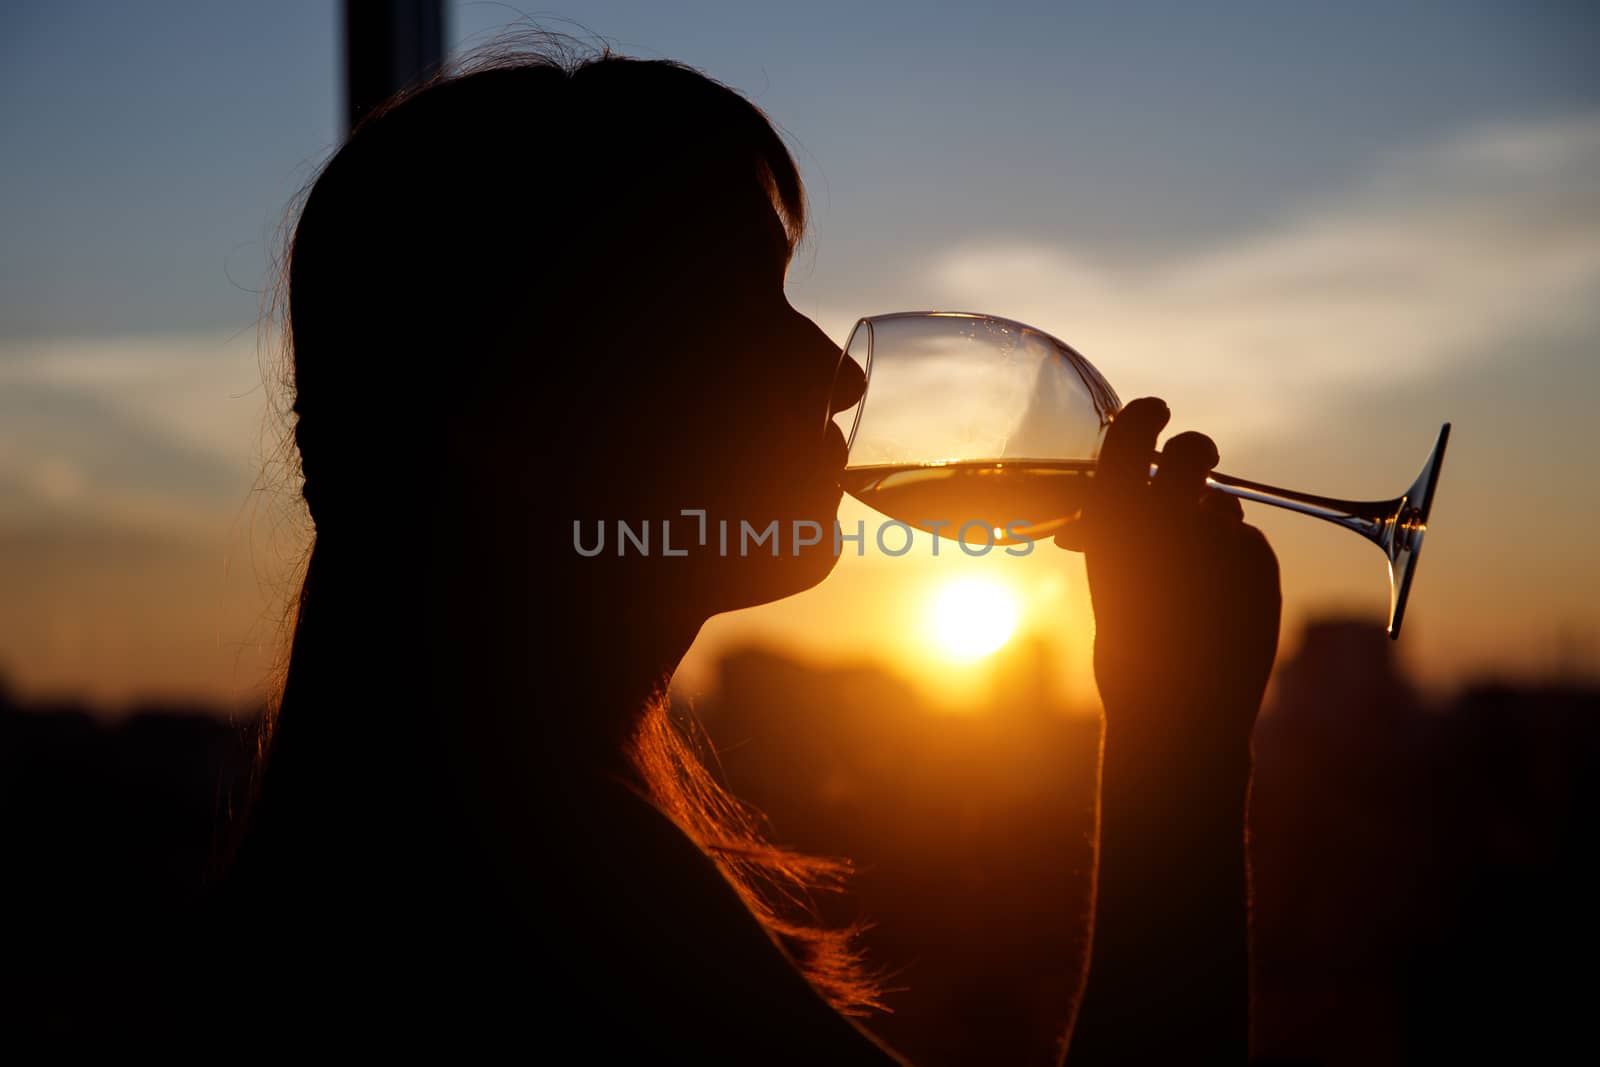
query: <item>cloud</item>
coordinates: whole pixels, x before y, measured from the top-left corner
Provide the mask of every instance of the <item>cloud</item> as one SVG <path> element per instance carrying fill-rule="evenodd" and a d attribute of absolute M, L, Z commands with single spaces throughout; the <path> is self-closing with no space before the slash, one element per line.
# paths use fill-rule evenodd
<path fill-rule="evenodd" d="M 1389 156 L 1357 184 L 1260 230 L 1142 267 L 1113 266 L 1071 247 L 1019 240 L 971 241 L 949 248 L 922 268 L 900 272 L 905 305 L 987 311 L 1033 324 L 1065 339 L 1098 364 L 1125 399 L 1152 392 L 1168 398 L 1187 424 L 1227 424 L 1230 441 L 1264 437 L 1354 392 L 1439 377 L 1486 358 L 1520 359 L 1549 335 L 1595 330 L 1600 317 L 1600 116 L 1559 121 L 1493 124 Z M 842 337 L 850 319 L 822 311 L 823 327 Z"/>
<path fill-rule="evenodd" d="M 915 264 L 858 264 L 889 287 L 877 296 L 893 305 L 993 311 L 1058 334 L 1096 361 L 1125 399 L 1151 392 L 1168 397 L 1182 425 L 1225 427 L 1230 447 L 1274 439 L 1287 427 L 1367 391 L 1450 375 L 1486 358 L 1524 359 L 1552 334 L 1592 337 L 1600 321 L 1600 116 L 1554 121 L 1489 124 L 1388 156 L 1358 182 L 1257 230 L 1141 266 L 1107 261 L 1078 248 L 1017 239 L 963 241 Z M 25 498 L 50 507 L 89 507 L 115 491 L 146 493 L 151 514 L 180 497 L 232 514 L 276 447 L 253 327 L 230 333 L 90 340 L 0 342 L 0 390 L 7 412 L 0 467 L 8 510 Z M 817 320 L 841 340 L 854 318 L 823 297 Z"/>
<path fill-rule="evenodd" d="M 0 494 L 0 517 L 11 523 L 109 521 L 177 534 L 209 528 L 239 513 L 262 469 L 262 456 L 271 444 L 254 331 L 226 335 L 14 342 L 0 345 Z"/>
<path fill-rule="evenodd" d="M 68 338 L 0 343 L 0 390 L 23 386 L 47 387 L 92 397 L 124 417 L 158 433 L 234 463 L 248 463 L 258 454 L 266 409 L 260 346 L 271 341 L 260 338 L 252 326 L 231 332 L 100 339 Z"/>

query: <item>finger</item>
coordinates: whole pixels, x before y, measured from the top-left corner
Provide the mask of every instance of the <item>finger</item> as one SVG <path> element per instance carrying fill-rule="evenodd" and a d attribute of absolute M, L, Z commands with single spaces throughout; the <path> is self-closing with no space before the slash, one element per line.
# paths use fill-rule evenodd
<path fill-rule="evenodd" d="M 1093 540 L 1092 521 L 1089 517 L 1082 517 L 1069 523 L 1054 536 L 1056 546 L 1065 550 L 1083 553 L 1088 551 Z"/>
<path fill-rule="evenodd" d="M 1240 499 L 1230 494 L 1213 489 L 1204 492 L 1200 500 L 1201 509 L 1210 517 L 1225 525 L 1229 525 L 1243 522 L 1244 512 Z"/>
<path fill-rule="evenodd" d="M 1097 493 L 1119 495 L 1146 484 L 1148 479 L 1150 458 L 1155 449 L 1157 436 L 1171 418 L 1165 402 L 1155 398 L 1141 398 L 1131 402 L 1115 415 L 1102 446 L 1096 472 Z"/>
<path fill-rule="evenodd" d="M 1209 506 L 1205 511 L 1217 517 L 1208 523 L 1202 537 L 1210 545 L 1209 554 L 1216 564 L 1211 573 L 1216 580 L 1226 583 L 1235 606 L 1246 614 L 1257 614 L 1265 603 L 1279 599 L 1279 568 L 1276 556 L 1265 536 L 1254 526 L 1222 517 Z"/>
<path fill-rule="evenodd" d="M 1239 540 L 1237 547 L 1239 561 L 1244 573 L 1244 593 L 1255 606 L 1248 616 L 1253 619 L 1252 635 L 1260 644 L 1259 661 L 1270 663 L 1277 645 L 1282 605 L 1280 568 L 1276 555 L 1266 538 L 1257 527 L 1242 523 L 1237 529 Z"/>
<path fill-rule="evenodd" d="M 1214 468 L 1219 458 L 1215 443 L 1206 435 L 1190 431 L 1169 439 L 1160 456 L 1158 471 L 1152 483 L 1156 495 L 1165 502 L 1187 506 L 1198 504 L 1205 492 L 1205 479 L 1210 470 Z"/>

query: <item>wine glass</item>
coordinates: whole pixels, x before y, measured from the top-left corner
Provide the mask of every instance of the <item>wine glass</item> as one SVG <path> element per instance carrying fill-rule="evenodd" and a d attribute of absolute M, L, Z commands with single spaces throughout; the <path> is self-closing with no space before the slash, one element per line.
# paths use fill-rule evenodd
<path fill-rule="evenodd" d="M 1122 402 L 1100 373 L 1075 349 L 1039 329 L 991 315 L 953 312 L 907 312 L 860 318 L 842 354 L 864 368 L 868 389 L 855 407 L 832 415 L 848 440 L 848 458 L 840 486 L 867 505 L 905 523 L 968 544 L 1003 545 L 1048 537 L 1080 515 L 1106 431 Z M 1376 545 L 1387 558 L 1391 584 L 1388 635 L 1399 635 L 1450 430 L 1446 423 L 1415 482 L 1399 496 L 1373 501 L 1349 501 L 1282 489 L 1213 471 L 1206 485 L 1239 498 L 1311 515 L 1350 530 Z"/>

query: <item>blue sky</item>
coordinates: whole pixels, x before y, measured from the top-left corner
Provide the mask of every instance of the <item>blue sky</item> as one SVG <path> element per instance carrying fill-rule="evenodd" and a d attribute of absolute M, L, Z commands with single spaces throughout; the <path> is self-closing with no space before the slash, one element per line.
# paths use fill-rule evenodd
<path fill-rule="evenodd" d="M 751 94 L 793 135 L 817 200 L 818 245 L 866 266 L 876 248 L 907 255 L 979 233 L 1069 241 L 1118 257 L 1155 257 L 1273 220 L 1344 184 L 1385 153 L 1485 119 L 1529 120 L 1581 113 L 1600 101 L 1600 9 L 1583 3 L 1233 4 L 590 3 L 545 9 L 472 1 L 451 6 L 451 36 L 458 46 L 477 44 L 528 10 L 550 28 L 591 29 L 624 51 L 681 58 Z M 79 335 L 215 327 L 248 322 L 282 208 L 337 137 L 337 3 L 10 3 L 0 17 L 0 141 L 7 147 L 0 212 L 0 335 Z"/>
<path fill-rule="evenodd" d="M 919 306 L 965 307 L 1032 321 L 1084 349 L 1126 398 L 1157 391 L 1173 402 L 1176 424 L 1214 432 L 1230 472 L 1338 494 L 1389 495 L 1407 483 L 1442 420 L 1458 428 L 1414 605 L 1405 654 L 1436 679 L 1474 668 L 1537 669 L 1552 632 L 1600 635 L 1600 569 L 1588 548 L 1596 516 L 1583 429 L 1600 383 L 1600 75 L 1600 7 L 1577 3 L 764 4 L 746 3 L 593 2 L 548 10 L 474 1 L 451 6 L 451 40 L 460 51 L 516 23 L 603 37 L 621 52 L 679 58 L 753 96 L 790 135 L 814 199 L 814 236 L 790 275 L 791 299 L 840 340 L 854 316 Z M 274 596 L 237 576 L 254 553 L 241 516 L 271 452 L 254 326 L 285 209 L 338 139 L 338 3 L 9 3 L 0 16 L 0 536 L 12 538 L 6 577 L 30 567 L 29 597 L 0 608 L 0 664 L 33 685 L 69 686 L 86 655 L 124 666 L 123 689 L 161 682 L 211 692 L 226 651 L 249 645 Z M 152 613 L 159 593 L 130 576 L 121 608 L 16 547 L 89 530 L 85 553 L 138 532 L 170 543 L 164 579 L 214 584 L 219 557 L 232 567 L 202 621 Z M 1381 616 L 1387 595 L 1365 546 L 1297 518 L 1261 515 L 1283 558 L 1291 618 L 1335 606 Z M 790 637 L 844 605 L 849 583 L 832 581 L 817 594 L 713 626 L 707 648 L 753 628 Z M 1512 548 L 1504 508 L 1541 525 L 1535 549 Z M 61 556 L 48 565 L 83 574 L 83 561 Z"/>

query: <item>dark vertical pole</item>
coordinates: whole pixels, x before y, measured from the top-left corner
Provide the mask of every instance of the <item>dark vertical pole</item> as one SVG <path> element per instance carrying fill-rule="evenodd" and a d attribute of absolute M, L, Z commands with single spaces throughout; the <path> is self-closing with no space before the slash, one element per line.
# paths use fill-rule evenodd
<path fill-rule="evenodd" d="M 440 70 L 444 57 L 445 16 L 443 0 L 344 0 L 345 110 L 344 114 L 346 135 L 360 121 L 361 117 L 402 89 L 420 82 Z"/>

